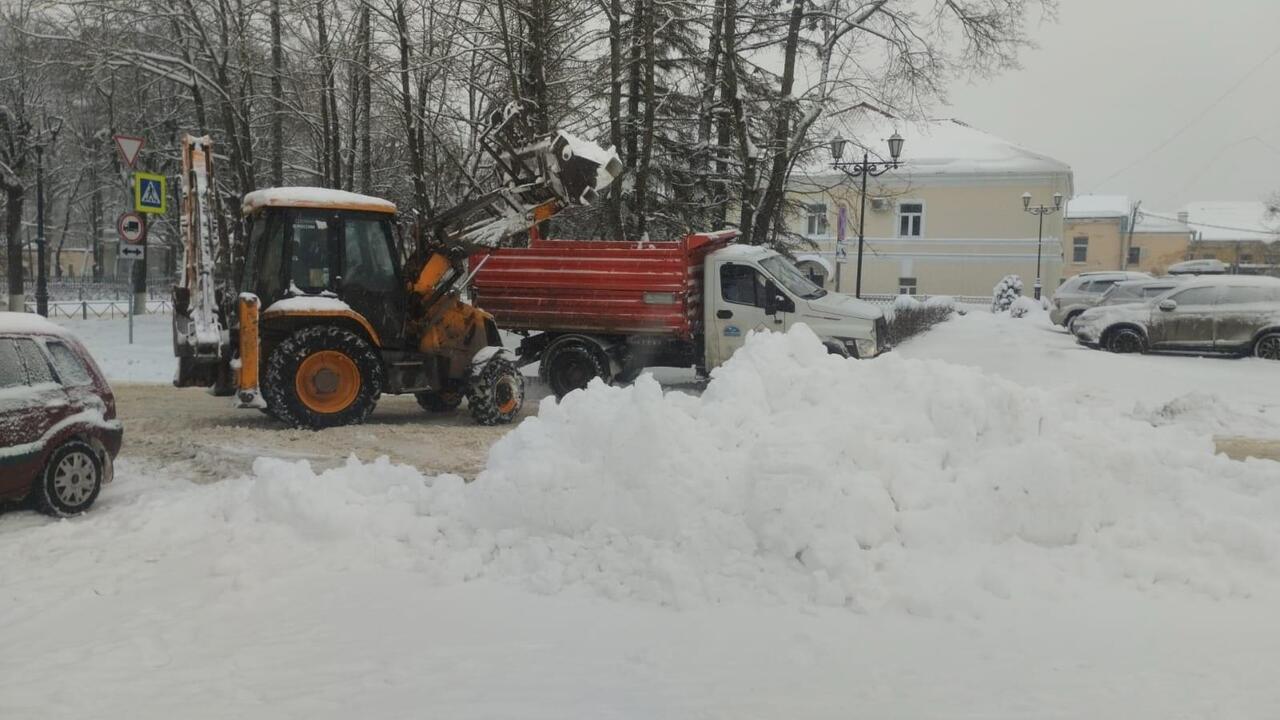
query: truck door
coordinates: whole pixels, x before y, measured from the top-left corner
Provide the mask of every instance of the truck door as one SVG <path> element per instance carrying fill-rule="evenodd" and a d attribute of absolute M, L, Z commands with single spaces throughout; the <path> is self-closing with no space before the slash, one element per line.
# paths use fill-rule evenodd
<path fill-rule="evenodd" d="M 339 295 L 349 305 L 368 320 L 378 333 L 385 347 L 397 348 L 402 346 L 401 337 L 404 330 L 405 304 L 404 289 L 399 279 L 400 270 L 396 260 L 389 216 L 378 213 L 344 213 L 339 227 L 341 256 L 338 275 Z"/>
<path fill-rule="evenodd" d="M 744 343 L 747 333 L 753 330 L 782 329 L 774 323 L 781 320 L 781 314 L 771 318 L 766 313 L 766 288 L 769 284 L 765 275 L 754 265 L 730 262 L 720 264 L 715 274 L 716 292 L 711 300 L 716 306 L 712 320 L 714 337 L 706 338 L 708 369 L 720 365 Z"/>

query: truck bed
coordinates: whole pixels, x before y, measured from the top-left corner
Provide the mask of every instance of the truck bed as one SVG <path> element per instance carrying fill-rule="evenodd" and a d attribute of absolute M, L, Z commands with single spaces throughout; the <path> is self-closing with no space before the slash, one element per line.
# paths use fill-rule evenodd
<path fill-rule="evenodd" d="M 582 332 L 623 335 L 654 334 L 689 340 L 702 330 L 702 265 L 707 254 L 732 242 L 737 231 L 692 234 L 679 241 L 645 243 L 601 241 L 536 240 L 528 247 L 493 250 L 473 278 L 472 293 L 477 306 L 493 314 L 502 329 L 523 331 Z M 482 255 L 471 260 L 477 264 Z"/>

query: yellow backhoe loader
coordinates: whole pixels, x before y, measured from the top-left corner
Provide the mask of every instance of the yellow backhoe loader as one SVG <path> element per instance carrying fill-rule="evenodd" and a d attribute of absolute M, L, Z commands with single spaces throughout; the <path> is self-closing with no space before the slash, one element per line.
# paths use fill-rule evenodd
<path fill-rule="evenodd" d="M 524 394 L 523 378 L 502 345 L 493 317 L 463 300 L 469 252 L 500 245 L 570 206 L 587 204 L 622 171 L 616 154 L 560 131 L 537 136 L 529 132 L 518 107 L 511 106 L 496 114 L 479 143 L 488 162 L 479 169 L 493 181 L 493 189 L 477 188 L 472 197 L 418 224 L 407 260 L 401 261 L 396 205 L 383 199 L 336 190 L 290 187 L 261 190 L 244 196 L 241 208 L 248 230 L 239 277 L 219 277 L 215 267 L 217 243 L 212 147 L 208 137 L 184 137 L 181 217 L 185 255 L 182 275 L 174 291 L 174 350 L 179 362 L 174 385 L 210 387 L 214 394 L 233 396 L 238 407 L 256 408 L 289 425 L 318 429 L 364 421 L 383 393 L 413 393 L 424 409 L 434 412 L 454 410 L 465 396 L 472 416 L 483 425 L 510 422 L 520 411 Z"/>

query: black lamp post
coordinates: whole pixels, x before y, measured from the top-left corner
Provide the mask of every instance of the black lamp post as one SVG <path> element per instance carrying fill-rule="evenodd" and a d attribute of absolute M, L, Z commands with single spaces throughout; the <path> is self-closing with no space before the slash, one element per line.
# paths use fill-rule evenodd
<path fill-rule="evenodd" d="M 42 316 L 48 317 L 48 299 L 46 256 L 46 241 L 44 216 L 43 155 L 45 144 L 54 142 L 62 126 L 62 120 L 58 118 L 56 126 L 50 129 L 46 120 L 37 140 L 35 147 L 37 158 L 36 179 L 37 267 L 36 301 L 37 313 Z"/>
<path fill-rule="evenodd" d="M 863 261 L 867 176 L 878 176 L 890 170 L 900 167 L 899 159 L 905 140 L 895 132 L 888 140 L 891 160 L 887 162 L 883 161 L 869 161 L 869 154 L 865 151 L 861 162 L 841 162 L 845 147 L 848 141 L 838 135 L 830 141 L 830 150 L 833 161 L 830 167 L 840 170 L 852 178 L 861 178 L 861 205 L 858 230 L 858 248 L 856 270 L 855 296 L 860 298 Z M 837 263 L 837 274 L 840 269 Z"/>
<path fill-rule="evenodd" d="M 1037 258 L 1036 275 L 1034 287 L 1034 298 L 1038 301 L 1041 297 L 1042 284 L 1041 277 L 1041 251 L 1043 231 L 1043 220 L 1045 215 L 1053 213 L 1061 209 L 1063 197 L 1061 193 L 1053 193 L 1053 207 L 1043 205 L 1031 206 L 1032 195 L 1028 192 L 1024 192 L 1022 199 L 1024 211 L 1039 216 L 1039 227 L 1037 245 Z"/>

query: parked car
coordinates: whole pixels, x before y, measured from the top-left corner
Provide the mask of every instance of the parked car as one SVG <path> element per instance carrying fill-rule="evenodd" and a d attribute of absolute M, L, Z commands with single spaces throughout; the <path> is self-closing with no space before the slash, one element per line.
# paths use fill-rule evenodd
<path fill-rule="evenodd" d="M 1230 275 L 1199 277 L 1185 282 L 1146 303 L 1103 306 L 1087 310 L 1075 319 L 1073 329 L 1078 341 L 1086 345 L 1123 353 L 1163 350 L 1249 354 L 1265 359 L 1280 360 L 1280 279 L 1268 277 Z"/>
<path fill-rule="evenodd" d="M 1101 271 L 1081 273 L 1067 280 L 1054 293 L 1050 309 L 1050 318 L 1053 323 L 1069 328 L 1072 322 L 1081 312 L 1098 304 L 1104 292 L 1117 283 L 1132 280 L 1153 280 L 1152 276 L 1146 273 L 1125 271 Z"/>
<path fill-rule="evenodd" d="M 97 498 L 103 485 L 112 480 L 114 459 L 122 445 L 122 425 L 116 417 L 115 397 L 99 368 L 82 345 L 69 332 L 37 316 L 24 313 L 0 312 L 0 501 L 31 500 L 38 510 L 61 517 L 86 511 Z"/>
<path fill-rule="evenodd" d="M 1165 293 L 1181 285 L 1186 280 L 1185 276 L 1146 280 L 1132 280 L 1124 281 L 1114 284 L 1102 294 L 1097 306 L 1103 306 L 1146 302 Z"/>

